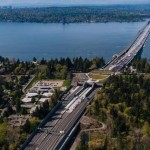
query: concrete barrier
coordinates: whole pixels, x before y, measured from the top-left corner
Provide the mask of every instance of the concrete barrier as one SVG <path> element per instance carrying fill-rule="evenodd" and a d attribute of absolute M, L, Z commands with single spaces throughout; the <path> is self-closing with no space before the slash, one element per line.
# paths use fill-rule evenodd
<path fill-rule="evenodd" d="M 65 150 L 66 149 L 66 145 L 68 145 L 70 141 L 73 137 L 75 134 L 75 133 L 77 130 L 80 124 L 80 122 L 77 122 L 77 123 L 71 131 L 67 137 L 65 141 L 61 146 L 59 150 Z"/>
<path fill-rule="evenodd" d="M 76 121 L 73 125 L 74 127 L 67 131 L 67 133 L 65 135 L 54 149 L 57 150 L 65 150 L 65 147 L 69 142 L 73 136 L 79 124 L 79 121 L 76 123 Z M 79 120 L 80 120 L 80 119 L 84 113 L 86 109 L 86 107 L 79 116 Z"/>

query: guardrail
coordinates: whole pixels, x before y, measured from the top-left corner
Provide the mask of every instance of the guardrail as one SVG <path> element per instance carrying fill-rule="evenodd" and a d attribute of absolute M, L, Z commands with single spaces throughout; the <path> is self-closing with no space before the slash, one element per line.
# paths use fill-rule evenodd
<path fill-rule="evenodd" d="M 64 150 L 66 145 L 67 145 L 69 141 L 73 135 L 73 134 L 75 131 L 75 130 L 79 124 L 77 123 L 79 122 L 75 123 L 77 122 L 73 123 L 73 127 L 75 124 L 75 128 L 72 129 L 71 127 L 70 131 L 69 129 L 65 135 L 58 144 L 55 148 L 55 150 Z M 82 118 L 80 117 L 84 114 L 86 107 L 81 113 L 78 118 Z"/>
<path fill-rule="evenodd" d="M 74 135 L 76 131 L 80 124 L 79 120 L 70 132 L 63 144 L 61 146 L 59 150 L 63 150 L 64 149 L 65 150 L 66 149 L 66 145 L 69 144 L 70 139 L 73 138 Z"/>

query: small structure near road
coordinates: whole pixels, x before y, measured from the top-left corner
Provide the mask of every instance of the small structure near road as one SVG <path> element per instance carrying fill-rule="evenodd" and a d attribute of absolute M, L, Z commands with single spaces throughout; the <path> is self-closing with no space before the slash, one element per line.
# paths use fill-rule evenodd
<path fill-rule="evenodd" d="M 31 115 L 36 109 L 38 107 L 43 103 L 47 101 L 50 102 L 51 100 L 51 98 L 54 93 L 55 89 L 59 89 L 63 87 L 64 80 L 42 80 L 38 81 L 34 84 L 33 85 L 27 92 L 22 100 L 23 104 L 23 105 L 20 106 L 28 110 L 28 113 L 29 111 Z"/>
<path fill-rule="evenodd" d="M 50 101 L 50 98 L 42 98 L 38 101 L 44 103 L 46 101 Z"/>
<path fill-rule="evenodd" d="M 23 104 L 24 103 L 28 103 L 32 101 L 32 98 L 26 97 L 22 99 Z"/>

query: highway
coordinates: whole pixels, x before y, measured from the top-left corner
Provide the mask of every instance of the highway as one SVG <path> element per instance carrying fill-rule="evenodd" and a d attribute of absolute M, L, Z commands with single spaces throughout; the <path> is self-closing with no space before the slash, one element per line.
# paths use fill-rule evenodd
<path fill-rule="evenodd" d="M 61 107 L 56 111 L 52 117 L 48 119 L 44 126 L 40 129 L 38 129 L 35 135 L 28 144 L 27 146 L 26 144 L 25 150 L 59 150 L 64 141 L 66 137 L 70 132 L 74 126 L 78 121 L 83 114 L 84 111 L 89 102 L 93 97 L 94 95 L 93 93 L 97 90 L 90 87 L 86 87 L 82 86 L 83 87 L 77 87 L 68 94 L 70 95 L 67 94 L 62 103 Z M 86 96 L 88 92 L 91 92 L 88 99 Z M 78 95 L 76 94 L 79 93 Z"/>
<path fill-rule="evenodd" d="M 128 47 L 128 48 L 122 51 L 117 55 L 109 62 L 108 63 L 103 69 L 106 70 L 110 70 L 116 72 L 121 70 L 127 65 L 137 56 L 140 51 L 144 46 L 149 36 L 150 32 L 150 22 L 148 22 L 148 24 L 142 28 L 136 37 L 131 43 Z"/>

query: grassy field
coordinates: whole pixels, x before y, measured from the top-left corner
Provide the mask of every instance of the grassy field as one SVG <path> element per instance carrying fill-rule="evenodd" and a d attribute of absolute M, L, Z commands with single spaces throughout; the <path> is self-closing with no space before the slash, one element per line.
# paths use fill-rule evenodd
<path fill-rule="evenodd" d="M 99 80 L 99 82 L 105 82 L 107 79 L 112 73 L 111 71 L 95 70 L 93 70 L 93 71 L 89 73 L 89 77 L 93 79 L 94 80 Z"/>
<path fill-rule="evenodd" d="M 103 80 L 108 78 L 108 76 L 104 75 L 97 75 L 92 74 L 88 75 L 91 76 L 89 77 L 95 80 Z"/>
<path fill-rule="evenodd" d="M 107 70 L 94 70 L 89 73 L 95 74 L 106 75 L 111 75 L 113 73 L 111 71 Z"/>

